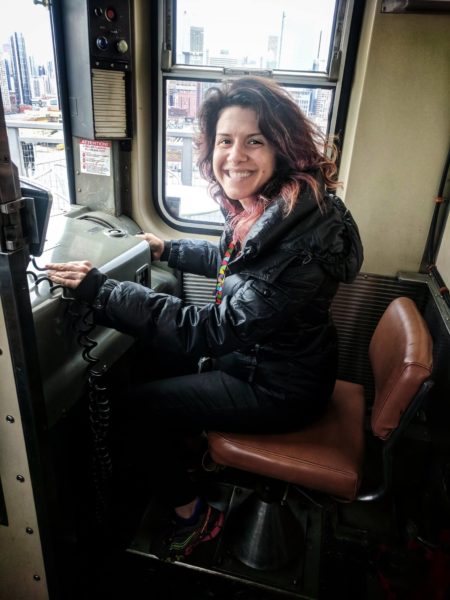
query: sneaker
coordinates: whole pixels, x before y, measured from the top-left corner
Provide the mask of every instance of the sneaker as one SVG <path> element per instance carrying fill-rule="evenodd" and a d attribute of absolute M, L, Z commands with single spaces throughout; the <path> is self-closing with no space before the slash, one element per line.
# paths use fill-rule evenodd
<path fill-rule="evenodd" d="M 170 541 L 169 552 L 169 560 L 181 560 L 190 555 L 199 544 L 205 542 L 212 540 L 218 536 L 222 529 L 224 521 L 224 513 L 210 505 L 206 505 L 206 510 L 200 516 L 196 524 L 185 526 L 177 526 L 174 531 Z"/>

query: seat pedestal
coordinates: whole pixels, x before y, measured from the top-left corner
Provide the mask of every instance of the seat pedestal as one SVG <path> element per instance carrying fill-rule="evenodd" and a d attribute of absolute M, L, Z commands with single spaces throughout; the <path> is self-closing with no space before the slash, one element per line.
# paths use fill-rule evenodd
<path fill-rule="evenodd" d="M 277 570 L 286 566 L 291 562 L 298 559 L 303 549 L 304 534 L 301 525 L 286 502 L 278 500 L 264 498 L 255 491 L 238 506 L 230 517 L 229 521 L 231 532 L 231 549 L 234 556 L 245 565 L 258 570 L 267 571 Z"/>

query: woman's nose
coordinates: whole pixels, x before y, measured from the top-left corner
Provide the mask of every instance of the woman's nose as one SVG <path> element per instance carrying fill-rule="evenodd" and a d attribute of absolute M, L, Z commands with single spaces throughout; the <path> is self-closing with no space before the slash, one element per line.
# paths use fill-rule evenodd
<path fill-rule="evenodd" d="M 241 162 L 246 160 L 247 156 L 243 145 L 239 143 L 234 143 L 230 149 L 230 152 L 228 158 L 230 162 L 237 163 Z"/>

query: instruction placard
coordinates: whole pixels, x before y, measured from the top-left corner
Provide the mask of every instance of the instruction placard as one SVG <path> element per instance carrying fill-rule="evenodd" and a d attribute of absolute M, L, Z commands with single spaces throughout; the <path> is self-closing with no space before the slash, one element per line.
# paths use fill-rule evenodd
<path fill-rule="evenodd" d="M 80 142 L 80 169 L 81 173 L 108 176 L 110 175 L 111 163 L 111 141 L 95 141 L 82 139 Z"/>

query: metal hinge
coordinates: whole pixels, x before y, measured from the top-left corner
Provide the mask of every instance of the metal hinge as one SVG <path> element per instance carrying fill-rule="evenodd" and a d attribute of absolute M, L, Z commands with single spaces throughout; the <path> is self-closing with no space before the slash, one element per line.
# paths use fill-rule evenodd
<path fill-rule="evenodd" d="M 338 81 L 339 77 L 341 63 L 342 55 L 342 50 L 338 50 L 333 53 L 330 66 L 329 75 L 329 81 Z"/>
<path fill-rule="evenodd" d="M 24 246 L 22 221 L 21 212 L 25 203 L 22 198 L 0 205 L 0 222 L 1 226 L 0 241 L 0 246 L 2 251 L 13 251 Z"/>
<path fill-rule="evenodd" d="M 172 52 L 170 49 L 164 48 L 162 49 L 161 58 L 161 67 L 162 71 L 171 71 L 172 65 Z"/>
<path fill-rule="evenodd" d="M 28 243 L 28 236 L 33 237 L 33 232 L 34 226 L 36 220 L 34 206 L 34 202 L 32 198 L 21 198 L 0 205 L 0 250 L 3 252 L 14 251 L 23 247 Z"/>
<path fill-rule="evenodd" d="M 163 39 L 161 53 L 161 67 L 162 71 L 171 71 L 172 67 L 172 25 L 173 27 L 172 18 L 172 12 L 173 8 L 171 0 L 165 0 L 163 4 L 163 13 L 164 17 L 163 30 Z"/>

